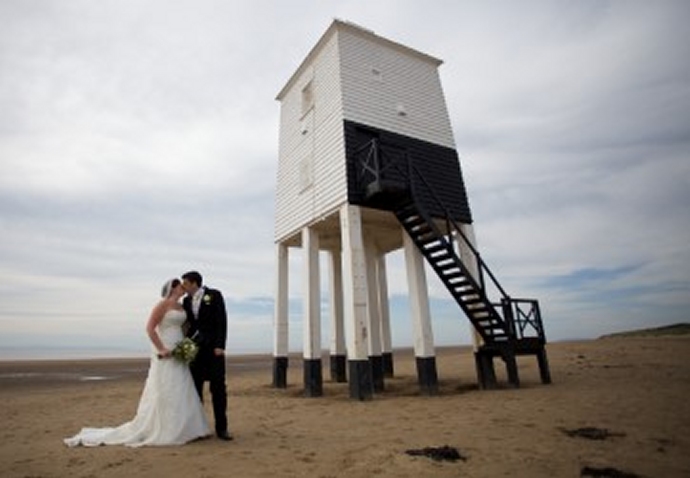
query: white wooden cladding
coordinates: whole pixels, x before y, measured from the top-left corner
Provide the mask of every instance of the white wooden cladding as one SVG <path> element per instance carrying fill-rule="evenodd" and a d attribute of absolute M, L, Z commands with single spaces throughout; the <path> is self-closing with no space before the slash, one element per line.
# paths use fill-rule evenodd
<path fill-rule="evenodd" d="M 299 76 L 292 79 L 292 88 L 286 90 L 281 98 L 281 113 L 278 175 L 277 179 L 275 241 L 279 242 L 298 233 L 301 228 L 345 203 L 347 199 L 344 144 L 337 41 L 335 36 L 324 43 L 318 55 L 314 57 L 307 68 L 302 68 Z M 314 106 L 305 114 L 302 109 L 304 88 L 310 83 Z M 311 181 L 305 181 L 305 174 L 311 175 Z"/>
<path fill-rule="evenodd" d="M 407 51 L 394 48 L 373 40 L 369 35 L 363 36 L 356 30 L 348 29 L 339 32 L 339 38 L 344 119 L 364 124 L 447 147 L 455 148 L 452 131 L 438 72 L 439 61 L 411 54 Z"/>
<path fill-rule="evenodd" d="M 298 235 L 303 227 L 337 211 L 347 200 L 347 181 L 343 121 L 349 120 L 455 149 L 452 131 L 438 73 L 439 60 L 378 36 L 367 30 L 336 19 L 278 95 L 281 105 L 279 151 L 276 196 L 275 242 L 281 242 Z"/>

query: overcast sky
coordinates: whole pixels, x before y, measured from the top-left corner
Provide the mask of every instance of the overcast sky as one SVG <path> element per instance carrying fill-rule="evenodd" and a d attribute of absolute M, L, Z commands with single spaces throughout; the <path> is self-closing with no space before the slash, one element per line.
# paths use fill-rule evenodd
<path fill-rule="evenodd" d="M 275 264 L 273 237 L 275 175 L 278 157 L 279 104 L 274 98 L 334 18 L 352 21 L 390 39 L 442 59 L 441 77 L 482 255 L 512 296 L 539 298 L 549 339 L 590 338 L 609 332 L 688 321 L 690 287 L 690 2 L 646 1 L 479 2 L 398 0 L 378 1 L 85 1 L 3 0 L 0 4 L 0 335 L 1 356 L 43 356 L 62 353 L 57 347 L 98 349 L 100 354 L 148 351 L 143 326 L 165 280 L 192 268 L 201 271 L 208 285 L 221 289 L 227 298 L 230 321 L 229 352 L 271 351 Z M 469 343 L 468 322 L 439 283 L 429 277 L 436 344 Z M 412 345 L 401 254 L 393 253 L 389 262 L 395 345 Z M 291 252 L 291 345 L 301 350 L 301 252 Z M 328 316 L 323 316 L 326 346 Z"/>

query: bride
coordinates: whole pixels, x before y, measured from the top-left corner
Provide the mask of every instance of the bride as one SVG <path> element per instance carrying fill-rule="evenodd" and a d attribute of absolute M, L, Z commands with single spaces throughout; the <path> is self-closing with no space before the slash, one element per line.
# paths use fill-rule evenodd
<path fill-rule="evenodd" d="M 146 329 L 152 344 L 152 355 L 148 374 L 135 416 L 132 420 L 117 427 L 99 428 L 84 428 L 76 435 L 63 441 L 70 447 L 81 445 L 86 446 L 96 446 L 106 444 L 117 444 L 135 447 L 147 445 L 180 445 L 195 439 L 208 436 L 211 432 L 204 410 L 196 390 L 187 364 L 172 357 L 172 350 L 177 342 L 183 338 L 182 326 L 187 316 L 178 301 L 185 293 L 178 278 L 166 282 L 162 290 L 162 299 L 152 310 Z"/>

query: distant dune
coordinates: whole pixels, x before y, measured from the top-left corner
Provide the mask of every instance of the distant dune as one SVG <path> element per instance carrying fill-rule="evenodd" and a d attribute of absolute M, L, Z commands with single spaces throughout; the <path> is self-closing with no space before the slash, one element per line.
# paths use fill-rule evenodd
<path fill-rule="evenodd" d="M 599 338 L 636 337 L 664 336 L 669 335 L 683 335 L 690 334 L 690 323 L 679 323 L 670 325 L 652 328 L 641 329 L 604 335 Z"/>

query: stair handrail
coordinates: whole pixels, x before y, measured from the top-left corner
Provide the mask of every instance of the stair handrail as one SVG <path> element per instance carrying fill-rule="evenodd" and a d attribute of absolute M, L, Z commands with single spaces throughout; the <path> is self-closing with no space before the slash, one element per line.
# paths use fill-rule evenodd
<path fill-rule="evenodd" d="M 402 169 L 396 161 L 387 162 L 386 168 L 393 167 L 407 180 L 412 197 L 415 198 L 416 183 L 412 180 L 413 174 L 419 178 L 442 213 L 443 213 L 447 231 L 453 230 L 460 236 L 475 258 L 478 267 L 480 288 L 486 297 L 486 286 L 484 277 L 486 273 L 504 299 L 510 300 L 510 296 L 505 291 L 481 256 L 479 252 L 455 222 L 446 207 L 441 201 L 418 169 L 413 164 L 409 157 L 407 151 L 401 150 L 406 169 Z M 362 173 L 370 173 L 373 177 L 372 181 L 379 181 L 383 172 L 382 163 L 386 154 L 379 139 L 374 138 L 358 147 L 354 152 L 354 156 L 358 157 L 364 152 L 368 150 L 366 160 L 359 160 L 363 167 Z M 373 154 L 374 169 L 367 163 Z M 357 174 L 358 181 L 363 180 L 364 174 Z"/>
<path fill-rule="evenodd" d="M 484 279 L 484 273 L 486 273 L 503 298 L 510 301 L 510 297 L 503 288 L 491 270 L 481 256 L 481 255 L 454 220 L 446 207 L 441 201 L 431 187 L 428 182 L 416 167 L 412 163 L 406 153 L 405 158 L 408 165 L 410 186 L 413 198 L 416 196 L 415 191 L 416 187 L 414 181 L 412 181 L 412 172 L 419 178 L 442 213 L 444 217 L 442 218 L 446 224 L 446 229 L 450 232 L 452 228 L 461 238 L 474 256 L 478 266 L 480 286 L 486 297 L 486 285 Z"/>
<path fill-rule="evenodd" d="M 354 156 L 358 158 L 365 150 L 369 149 L 366 160 L 360 161 L 364 167 L 361 174 L 357 174 L 358 183 L 364 179 L 364 175 L 368 172 L 373 176 L 372 181 L 381 181 L 384 170 L 393 167 L 406 182 L 412 199 L 421 214 L 430 217 L 432 226 L 434 222 L 434 216 L 427 213 L 416 198 L 417 187 L 413 179 L 413 175 L 419 178 L 422 184 L 441 212 L 446 225 L 447 234 L 452 238 L 452 230 L 458 235 L 474 257 L 478 268 L 478 279 L 480 290 L 486 299 L 496 309 L 503 310 L 503 317 L 509 332 L 514 337 L 519 338 L 524 336 L 524 330 L 527 324 L 531 325 L 536 331 L 541 340 L 545 342 L 544 331 L 538 301 L 531 299 L 512 299 L 503 288 L 476 248 L 453 219 L 448 209 L 438 196 L 425 178 L 411 160 L 407 151 L 401 148 L 394 148 L 401 151 L 406 168 L 402 169 L 397 160 L 386 161 L 386 153 L 381 142 L 378 138 L 373 138 L 355 150 Z M 534 321 L 522 319 L 514 316 L 521 314 L 518 303 L 527 302 L 532 303 L 532 313 L 534 313 Z M 501 302 L 491 302 L 487 290 L 485 278 L 485 273 L 502 297 Z M 374 167 L 369 166 L 368 162 L 373 156 L 374 162 Z M 518 311 L 513 311 L 513 307 L 517 307 Z M 382 162 L 387 164 L 382 168 Z"/>
<path fill-rule="evenodd" d="M 424 212 L 415 198 L 415 183 L 412 179 L 413 174 L 418 177 L 444 216 L 443 219 L 446 225 L 446 229 L 450 235 L 451 228 L 460 236 L 474 256 L 478 266 L 480 288 L 485 298 L 489 300 L 484 277 L 484 273 L 488 276 L 502 297 L 501 302 L 507 304 L 507 307 L 498 307 L 502 304 L 491 304 L 503 311 L 503 319 L 511 335 L 518 339 L 525 337 L 525 329 L 528 324 L 535 330 L 540 340 L 545 343 L 545 336 L 538 301 L 531 299 L 520 299 L 510 298 L 480 254 L 453 219 L 448 209 L 436 194 L 426 179 L 405 152 L 405 160 L 408 166 L 411 195 L 420 212 Z M 522 312 L 518 304 L 522 302 L 527 302 L 532 305 L 533 321 L 526 317 L 518 317 Z M 434 215 L 430 215 L 432 222 Z"/>
<path fill-rule="evenodd" d="M 369 172 L 374 177 L 374 181 L 379 180 L 381 172 L 379 157 L 380 150 L 376 138 L 372 138 L 369 142 L 363 144 L 354 150 L 354 156 L 359 157 L 363 152 L 367 151 L 366 160 L 359 160 L 363 167 L 361 173 L 357 172 L 357 181 L 360 182 L 364 179 L 365 172 Z M 374 166 L 373 168 L 368 164 L 370 157 L 371 159 L 373 154 Z"/>

